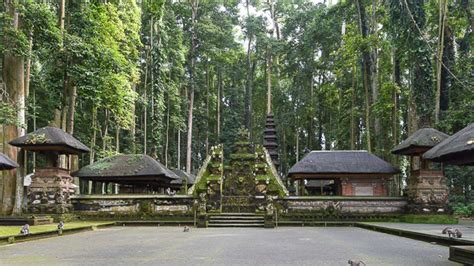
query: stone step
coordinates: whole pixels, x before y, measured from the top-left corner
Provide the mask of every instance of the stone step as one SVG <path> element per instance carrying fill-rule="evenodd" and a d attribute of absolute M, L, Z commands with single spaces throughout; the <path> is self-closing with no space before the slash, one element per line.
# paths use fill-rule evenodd
<path fill-rule="evenodd" d="M 211 216 L 208 218 L 212 219 L 217 220 L 263 220 L 263 217 L 261 216 Z"/>
<path fill-rule="evenodd" d="M 239 223 L 235 224 L 237 223 L 210 223 L 209 222 L 208 227 L 246 227 L 246 228 L 250 227 L 254 227 L 263 228 L 264 226 L 264 224 L 262 223 L 249 223 L 243 224 Z"/>
<path fill-rule="evenodd" d="M 264 227 L 264 218 L 261 214 L 251 213 L 222 213 L 209 216 L 209 220 L 208 227 L 260 227 L 258 228 Z"/>
<path fill-rule="evenodd" d="M 209 222 L 212 223 L 218 223 L 222 224 L 227 223 L 237 223 L 241 224 L 250 223 L 263 223 L 264 221 L 263 219 L 257 220 L 236 220 L 218 219 L 210 219 Z"/>
<path fill-rule="evenodd" d="M 52 224 L 53 222 L 53 218 L 46 216 L 26 217 L 21 217 L 4 216 L 0 217 L 0 225 L 11 225 L 20 226 L 26 224 L 33 225 L 37 225 Z"/>
<path fill-rule="evenodd" d="M 209 215 L 213 216 L 261 216 L 261 214 L 251 213 L 238 213 L 224 212 L 226 213 L 212 214 Z"/>

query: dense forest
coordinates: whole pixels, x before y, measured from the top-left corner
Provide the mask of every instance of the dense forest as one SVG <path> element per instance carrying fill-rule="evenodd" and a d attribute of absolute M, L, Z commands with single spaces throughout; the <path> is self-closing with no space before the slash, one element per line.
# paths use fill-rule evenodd
<path fill-rule="evenodd" d="M 42 0 L 3 0 L 0 21 L 0 50 L 3 59 L 0 92 L 0 118 L 4 152 L 23 163 L 27 172 L 31 172 L 36 161 L 32 154 L 16 154 L 16 149 L 4 144 L 17 136 L 44 126 L 53 125 L 71 133 L 91 148 L 92 153 L 71 161 L 75 169 L 116 153 L 145 153 L 153 156 L 170 168 L 179 168 L 195 174 L 213 145 L 223 142 L 226 148 L 233 142 L 241 125 L 247 127 L 254 142 L 261 144 L 266 113 L 272 112 L 277 122 L 281 165 L 279 170 L 284 175 L 290 167 L 310 150 L 365 149 L 404 169 L 408 161 L 389 153 L 394 146 L 421 127 L 434 127 L 451 135 L 474 121 L 474 0 L 357 0 L 335 1 L 287 0 Z M 474 177 L 474 169 L 450 167 L 446 170 L 463 200 L 469 200 Z"/>

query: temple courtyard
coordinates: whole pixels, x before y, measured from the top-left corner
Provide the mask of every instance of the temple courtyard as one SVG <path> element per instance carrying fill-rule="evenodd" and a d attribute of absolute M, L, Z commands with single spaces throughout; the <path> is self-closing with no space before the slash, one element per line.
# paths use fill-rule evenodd
<path fill-rule="evenodd" d="M 361 260 L 368 265 L 456 265 L 448 260 L 449 251 L 448 247 L 353 227 L 282 227 L 271 230 L 252 228 L 215 228 L 199 229 L 191 228 L 189 232 L 183 232 L 183 227 L 109 227 L 109 228 L 77 234 L 9 245 L 0 246 L 0 265 L 131 265 L 135 264 L 146 265 L 347 265 L 348 259 Z"/>

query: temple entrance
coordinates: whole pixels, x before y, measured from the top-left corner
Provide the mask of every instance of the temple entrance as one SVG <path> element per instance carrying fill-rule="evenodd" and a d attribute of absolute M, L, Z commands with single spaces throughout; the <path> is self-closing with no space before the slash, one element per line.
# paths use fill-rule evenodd
<path fill-rule="evenodd" d="M 256 204 L 254 198 L 255 197 L 243 196 L 222 196 L 222 211 L 225 213 L 251 213 L 255 212 L 256 208 Z"/>
<path fill-rule="evenodd" d="M 232 150 L 228 157 L 224 157 L 224 151 L 222 145 L 211 148 L 211 152 L 199 172 L 195 183 L 187 193 L 199 197 L 199 216 L 204 218 L 206 213 L 213 215 L 213 223 L 217 223 L 224 218 L 225 214 L 232 216 L 232 221 L 238 220 L 261 219 L 262 214 L 266 213 L 269 205 L 272 200 L 289 194 L 283 183 L 279 177 L 269 153 L 263 146 L 252 144 L 249 140 L 249 134 L 246 129 L 242 128 L 238 132 L 236 143 L 232 146 Z M 223 217 L 218 215 L 223 213 Z"/>
<path fill-rule="evenodd" d="M 222 212 L 239 213 L 253 213 L 256 209 L 256 204 L 255 200 L 256 192 L 254 171 L 255 159 L 253 155 L 255 151 L 253 145 L 248 141 L 247 132 L 243 132 L 240 137 L 241 138 L 234 147 L 233 154 L 231 154 L 229 164 L 231 167 L 224 171 L 222 198 Z"/>

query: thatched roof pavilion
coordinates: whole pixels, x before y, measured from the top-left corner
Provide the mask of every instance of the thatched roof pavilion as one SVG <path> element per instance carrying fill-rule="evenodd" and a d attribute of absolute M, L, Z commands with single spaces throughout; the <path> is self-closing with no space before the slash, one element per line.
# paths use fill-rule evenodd
<path fill-rule="evenodd" d="M 119 155 L 111 156 L 84 167 L 74 173 L 73 176 L 76 176 L 82 179 L 103 182 L 107 182 L 133 185 L 142 184 L 168 184 L 173 180 L 178 180 L 179 177 L 160 163 L 147 155 L 139 154 L 121 154 Z"/>
<path fill-rule="evenodd" d="M 186 173 L 185 171 L 176 169 L 177 170 L 172 170 L 179 178 L 172 181 L 171 180 L 171 184 L 179 185 L 186 184 L 189 186 L 194 184 L 196 178 L 194 175 Z"/>
<path fill-rule="evenodd" d="M 37 152 L 55 152 L 59 154 L 78 154 L 90 152 L 89 148 L 74 137 L 73 136 L 58 128 L 52 127 L 44 127 L 32 132 L 27 134 L 23 136 L 9 142 L 10 145 L 22 148 L 26 150 Z"/>
<path fill-rule="evenodd" d="M 428 151 L 423 155 L 423 158 L 429 160 L 437 162 L 442 162 L 450 164 L 459 165 L 474 165 L 474 122 L 460 131 L 456 133 L 450 137 L 446 139 Z"/>
<path fill-rule="evenodd" d="M 391 165 L 378 157 L 364 150 L 356 151 L 312 151 L 301 160 L 294 165 L 289 171 L 289 175 L 294 178 L 300 176 L 305 178 L 335 176 L 342 176 L 346 177 L 351 176 L 367 176 L 371 175 L 384 176 L 391 176 L 400 172 Z"/>
<path fill-rule="evenodd" d="M 403 155 L 416 155 L 422 154 L 433 147 L 437 145 L 442 141 L 450 136 L 433 128 L 422 128 L 417 131 L 410 136 L 405 140 L 395 147 L 390 151 L 394 154 Z"/>
<path fill-rule="evenodd" d="M 387 181 L 395 174 L 399 173 L 399 170 L 376 156 L 366 151 L 352 151 L 313 151 L 307 155 L 300 161 L 295 164 L 289 171 L 289 177 L 294 180 L 297 187 L 296 192 L 300 195 L 333 196 L 386 196 L 388 193 Z"/>
<path fill-rule="evenodd" d="M 15 162 L 9 158 L 9 157 L 2 153 L 0 153 L 0 170 L 10 170 L 19 167 L 19 165 Z"/>

